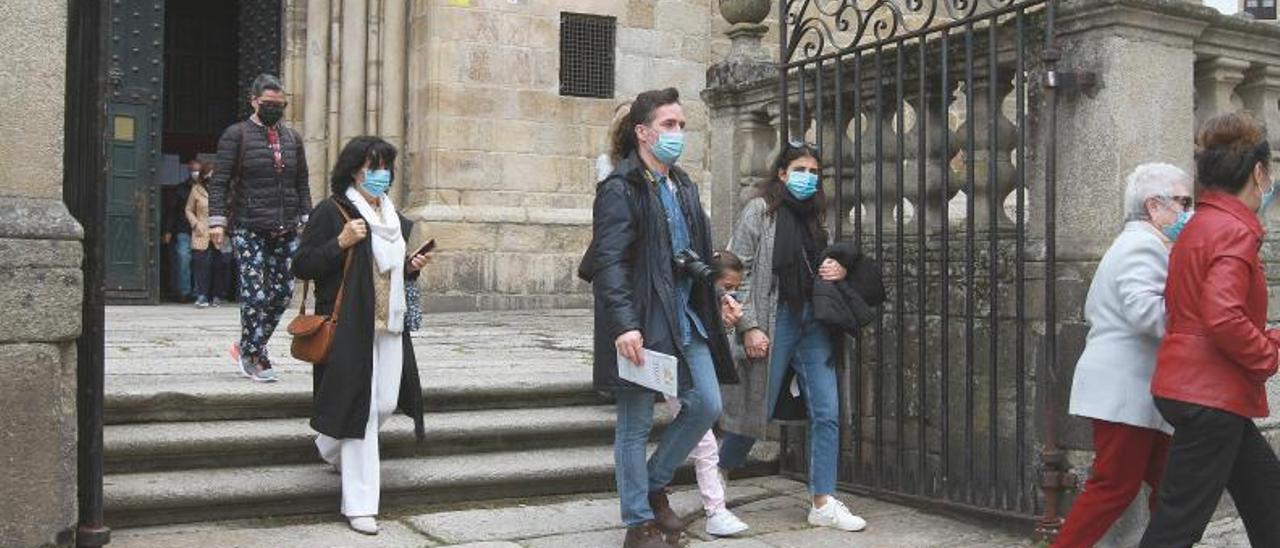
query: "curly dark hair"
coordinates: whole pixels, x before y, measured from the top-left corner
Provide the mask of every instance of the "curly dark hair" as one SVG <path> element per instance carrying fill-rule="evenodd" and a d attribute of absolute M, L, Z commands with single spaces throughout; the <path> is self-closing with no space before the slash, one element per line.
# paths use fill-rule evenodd
<path fill-rule="evenodd" d="M 652 123 L 657 109 L 664 106 L 679 103 L 679 92 L 674 87 L 665 89 L 645 91 L 639 94 L 631 103 L 629 114 L 614 129 L 611 139 L 611 157 L 619 159 L 625 159 L 638 148 L 638 141 L 634 131 L 636 126 Z"/>
<path fill-rule="evenodd" d="M 391 172 L 393 184 L 395 180 L 395 162 L 397 155 L 397 150 L 395 146 L 379 137 L 373 136 L 358 136 L 350 140 L 340 152 L 331 174 L 331 190 L 333 194 L 342 194 L 349 188 L 354 181 L 355 173 L 367 163 L 374 167 L 383 166 Z"/>

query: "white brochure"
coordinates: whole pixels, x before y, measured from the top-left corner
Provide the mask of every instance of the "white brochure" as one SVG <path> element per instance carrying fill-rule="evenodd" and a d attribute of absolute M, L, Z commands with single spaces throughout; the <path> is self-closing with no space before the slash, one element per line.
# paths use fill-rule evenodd
<path fill-rule="evenodd" d="M 650 389 L 658 391 L 675 398 L 678 394 L 678 359 L 674 356 L 644 349 L 644 364 L 639 366 L 624 357 L 620 353 L 617 355 L 618 371 L 620 378 Z"/>

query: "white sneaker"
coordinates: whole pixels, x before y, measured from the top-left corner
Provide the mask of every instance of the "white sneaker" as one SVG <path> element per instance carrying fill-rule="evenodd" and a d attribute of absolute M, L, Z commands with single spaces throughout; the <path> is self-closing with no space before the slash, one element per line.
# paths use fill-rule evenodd
<path fill-rule="evenodd" d="M 828 501 L 822 508 L 812 507 L 808 516 L 808 523 L 815 526 L 828 527 L 850 532 L 862 531 L 866 526 L 866 522 L 863 518 L 853 515 L 845 505 L 833 497 L 828 497 Z"/>
<path fill-rule="evenodd" d="M 379 532 L 379 528 L 375 518 L 371 516 L 362 516 L 358 517 L 348 517 L 350 527 L 355 531 L 367 535 L 377 535 Z"/>
<path fill-rule="evenodd" d="M 750 527 L 730 511 L 725 509 L 717 512 L 707 517 L 706 524 L 706 530 L 707 534 L 718 537 L 732 536 L 746 531 Z"/>

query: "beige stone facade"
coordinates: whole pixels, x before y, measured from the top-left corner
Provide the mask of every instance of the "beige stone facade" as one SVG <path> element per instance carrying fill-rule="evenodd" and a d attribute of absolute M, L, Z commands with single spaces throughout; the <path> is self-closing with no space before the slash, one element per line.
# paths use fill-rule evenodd
<path fill-rule="evenodd" d="M 0 386 L 0 516 L 0 547 L 71 545 L 77 523 L 76 472 L 76 338 L 79 334 L 82 291 L 80 229 L 63 204 L 63 141 L 66 90 L 67 1 L 15 0 L 0 4 L 0 49 L 0 79 L 5 82 L 0 98 L 0 129 L 7 138 L 0 140 L 0 275 L 5 281 L 0 290 Z"/>
<path fill-rule="evenodd" d="M 673 86 L 680 90 L 689 120 L 688 144 L 682 164 L 700 184 L 709 185 L 709 115 L 700 98 L 708 65 L 729 49 L 717 0 L 369 0 L 359 1 L 287 1 L 285 78 L 293 106 L 290 115 L 306 136 L 315 196 L 326 195 L 328 170 L 342 143 L 356 134 L 377 133 L 402 146 L 397 205 L 418 223 L 414 240 L 437 239 L 440 252 L 423 281 L 432 310 L 489 309 L 586 305 L 590 288 L 575 278 L 576 264 L 590 237 L 590 210 L 596 181 L 595 158 L 606 150 L 608 125 L 617 104 L 645 89 Z M 566 12 L 617 18 L 615 96 L 597 100 L 559 95 L 560 18 Z"/>

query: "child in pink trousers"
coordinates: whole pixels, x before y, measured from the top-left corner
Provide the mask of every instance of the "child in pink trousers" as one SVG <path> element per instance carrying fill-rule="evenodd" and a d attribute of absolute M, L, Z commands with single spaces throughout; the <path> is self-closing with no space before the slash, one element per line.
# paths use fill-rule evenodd
<path fill-rule="evenodd" d="M 706 532 L 713 536 L 732 536 L 746 531 L 749 527 L 728 509 L 725 502 L 725 485 L 719 473 L 719 450 L 717 440 L 713 432 L 709 430 L 690 454 L 696 473 L 696 479 L 706 516 Z M 712 259 L 721 274 L 716 283 L 719 290 L 731 295 L 742 281 L 743 264 L 737 257 L 726 251 L 721 251 Z M 672 417 L 676 416 L 680 410 L 679 400 L 668 396 L 666 402 Z"/>

